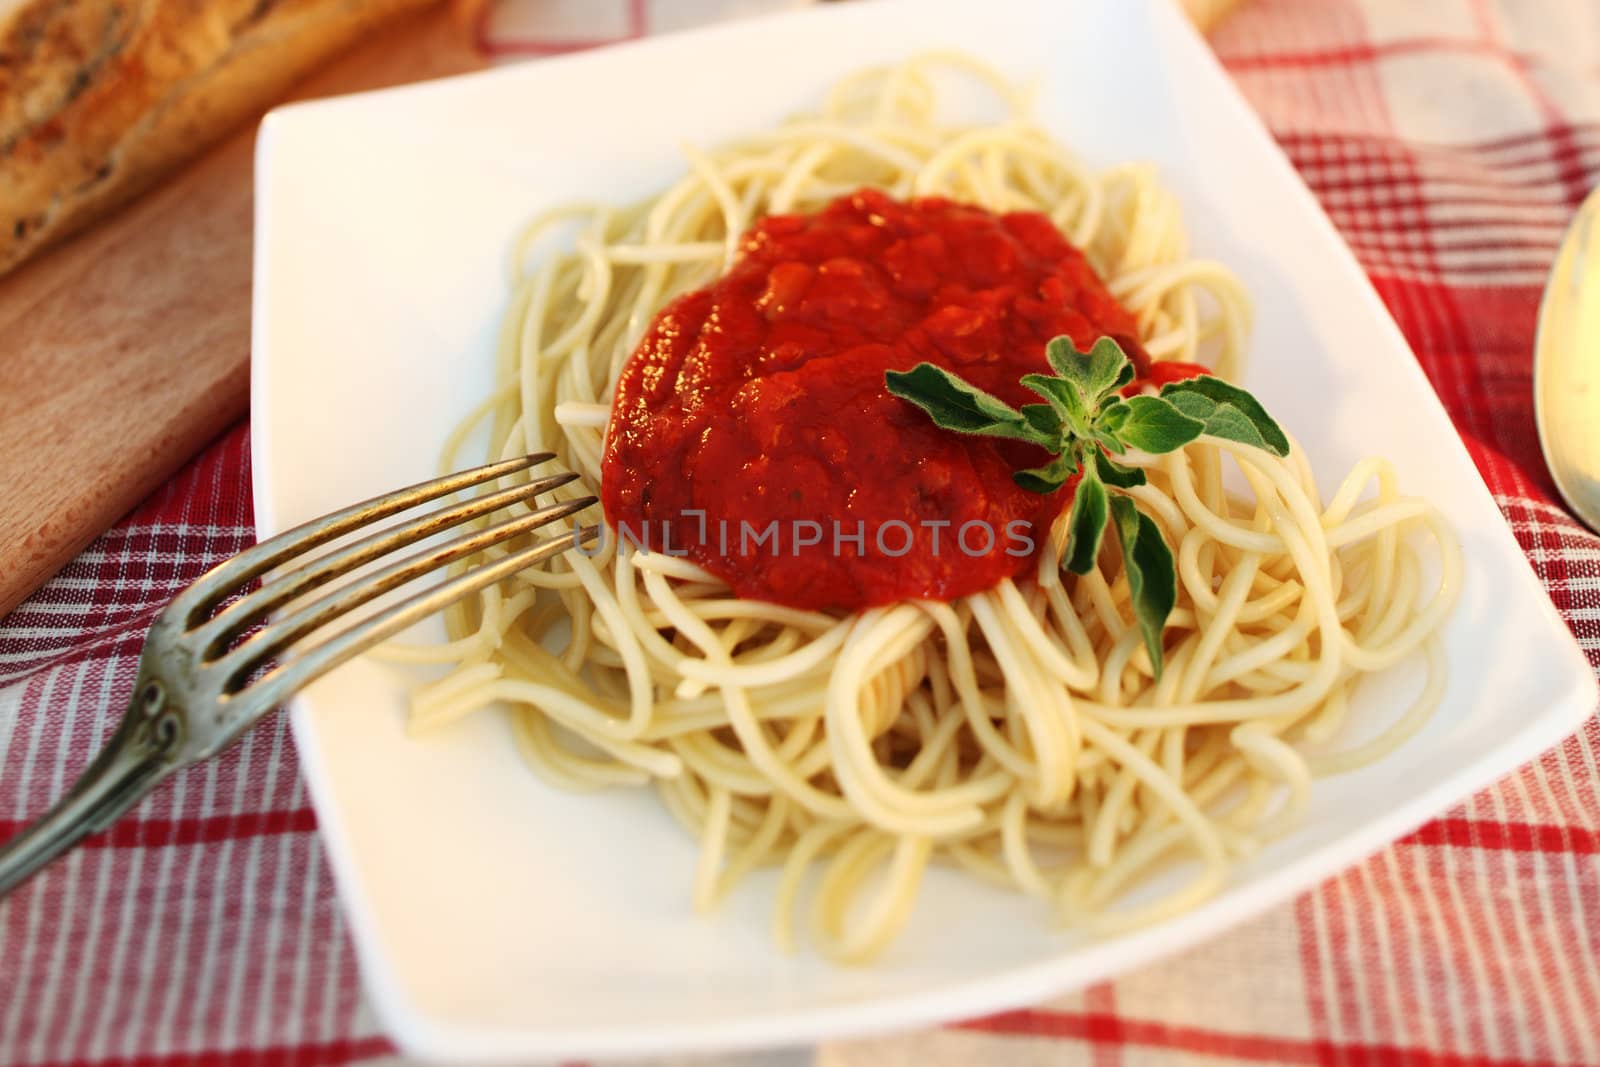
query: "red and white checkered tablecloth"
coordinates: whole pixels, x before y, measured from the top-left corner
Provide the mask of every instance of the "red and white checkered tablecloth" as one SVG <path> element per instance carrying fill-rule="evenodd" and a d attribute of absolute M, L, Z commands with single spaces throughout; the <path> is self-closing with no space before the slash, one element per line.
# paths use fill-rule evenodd
<path fill-rule="evenodd" d="M 1595 665 L 1600 668 L 1600 542 L 1563 511 L 1539 459 L 1528 378 L 1540 286 L 1569 216 L 1600 175 L 1600 0 L 1253 0 L 1214 38 L 1218 52 L 1350 242 L 1410 340 L 1538 574 Z M 889 1065 L 1220 1063 L 1600 1064 L 1600 728 L 1594 720 L 1554 751 L 1320 889 L 1181 957 L 1045 1005 L 917 1034 L 716 1062 L 854 1067 Z M 276 719 L 216 762 L 175 778 L 115 827 L 0 904 L 0 1065 L 337 1064 L 391 1053 L 362 1004 L 359 977 L 284 721 Z M 105 736 L 129 691 L 149 619 L 185 582 L 252 541 L 247 426 L 237 427 L 0 624 L 0 837 L 56 798 Z M 504 58 L 557 52 L 793 3 L 785 0 L 505 0 L 484 20 L 484 46 Z"/>

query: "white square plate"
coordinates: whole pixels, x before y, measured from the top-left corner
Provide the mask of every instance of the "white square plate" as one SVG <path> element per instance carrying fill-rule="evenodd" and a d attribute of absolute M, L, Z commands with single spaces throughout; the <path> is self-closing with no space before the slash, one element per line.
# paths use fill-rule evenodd
<path fill-rule="evenodd" d="M 1102 941 L 1050 929 L 1043 908 L 950 871 L 932 872 L 911 926 L 880 963 L 855 971 L 778 955 L 768 938 L 771 879 L 755 878 L 716 916 L 696 917 L 687 894 L 695 849 L 648 791 L 572 796 L 545 787 L 520 763 L 504 721 L 484 714 L 424 742 L 404 736 L 404 679 L 374 662 L 355 661 L 295 702 L 294 729 L 372 999 L 394 1037 L 409 1053 L 452 1062 L 658 1052 L 797 1042 L 977 1014 L 1042 998 L 1186 946 L 1315 884 L 1560 740 L 1595 706 L 1595 680 L 1524 559 L 1405 343 L 1335 231 L 1203 45 L 1166 0 L 928 0 L 838 5 L 408 88 L 289 107 L 266 119 L 258 155 L 253 411 L 256 517 L 263 536 L 348 502 L 429 476 L 446 431 L 489 390 L 491 345 L 506 299 L 502 268 L 513 231 L 536 210 L 567 199 L 633 200 L 681 174 L 680 142 L 716 143 L 812 105 L 839 74 L 931 47 L 963 47 L 1016 78 L 1039 78 L 1043 120 L 1092 164 L 1152 159 L 1184 201 L 1196 249 L 1239 272 L 1259 308 L 1247 384 L 1297 433 L 1325 480 L 1373 451 L 1394 458 L 1405 486 L 1428 494 L 1461 533 L 1467 563 L 1465 593 L 1444 634 L 1451 681 L 1443 707 L 1422 734 L 1376 766 L 1320 782 L 1305 825 L 1239 868 L 1228 890 L 1201 908 L 1156 928 Z"/>

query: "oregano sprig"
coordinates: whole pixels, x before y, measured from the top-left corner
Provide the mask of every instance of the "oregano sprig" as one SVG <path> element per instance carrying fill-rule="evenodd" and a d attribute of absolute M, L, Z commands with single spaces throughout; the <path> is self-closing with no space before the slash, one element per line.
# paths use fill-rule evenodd
<path fill-rule="evenodd" d="M 1026 374 L 1020 382 L 1046 401 L 1015 408 L 944 369 L 928 363 L 884 374 L 889 392 L 922 408 L 939 427 L 962 433 L 1026 441 L 1044 449 L 1055 458 L 1042 466 L 1013 472 L 1013 480 L 1025 490 L 1044 494 L 1056 491 L 1077 475 L 1062 566 L 1081 576 L 1095 567 L 1107 525 L 1115 528 L 1135 614 L 1157 678 L 1162 672 L 1162 630 L 1176 603 L 1176 573 L 1172 553 L 1156 523 L 1136 507 L 1127 491 L 1147 483 L 1143 469 L 1117 461 L 1131 449 L 1157 455 L 1176 451 L 1204 435 L 1248 445 L 1281 457 L 1290 451 L 1288 439 L 1258 401 L 1246 391 L 1207 374 L 1167 384 L 1155 395 L 1122 396 L 1136 370 L 1116 341 L 1102 337 L 1086 352 L 1078 351 L 1068 337 L 1057 337 L 1046 346 L 1046 358 L 1054 374 Z"/>

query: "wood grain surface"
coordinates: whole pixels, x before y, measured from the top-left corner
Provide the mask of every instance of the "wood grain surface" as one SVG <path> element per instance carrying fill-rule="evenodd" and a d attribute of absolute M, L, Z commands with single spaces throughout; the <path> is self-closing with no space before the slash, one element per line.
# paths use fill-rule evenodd
<path fill-rule="evenodd" d="M 244 131 L 98 227 L 0 280 L 0 524 L 0 615 L 8 611 L 164 481 L 187 460 L 246 413 L 248 402 L 254 122 Z M 456 18 L 441 8 L 389 28 L 308 81 L 295 97 L 310 98 L 458 73 L 482 65 L 461 28 L 459 3 Z M 1206 28 L 1241 0 L 1182 0 L 1196 21 Z"/>
<path fill-rule="evenodd" d="M 254 122 L 250 127 L 106 222 L 0 280 L 0 522 L 0 615 L 5 613 L 171 475 L 180 465 L 247 412 L 248 398 Z M 323 96 L 461 72 L 482 65 L 458 26 L 440 9 L 391 26 L 305 83 L 297 97 Z"/>

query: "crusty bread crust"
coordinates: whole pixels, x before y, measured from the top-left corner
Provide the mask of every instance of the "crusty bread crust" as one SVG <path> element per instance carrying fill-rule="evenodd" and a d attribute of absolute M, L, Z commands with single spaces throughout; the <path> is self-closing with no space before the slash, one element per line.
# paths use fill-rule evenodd
<path fill-rule="evenodd" d="M 214 143 L 235 126 L 276 99 L 300 76 L 383 20 L 434 0 L 23 0 L 8 13 L 0 7 L 0 274 L 136 195 L 177 164 Z"/>

